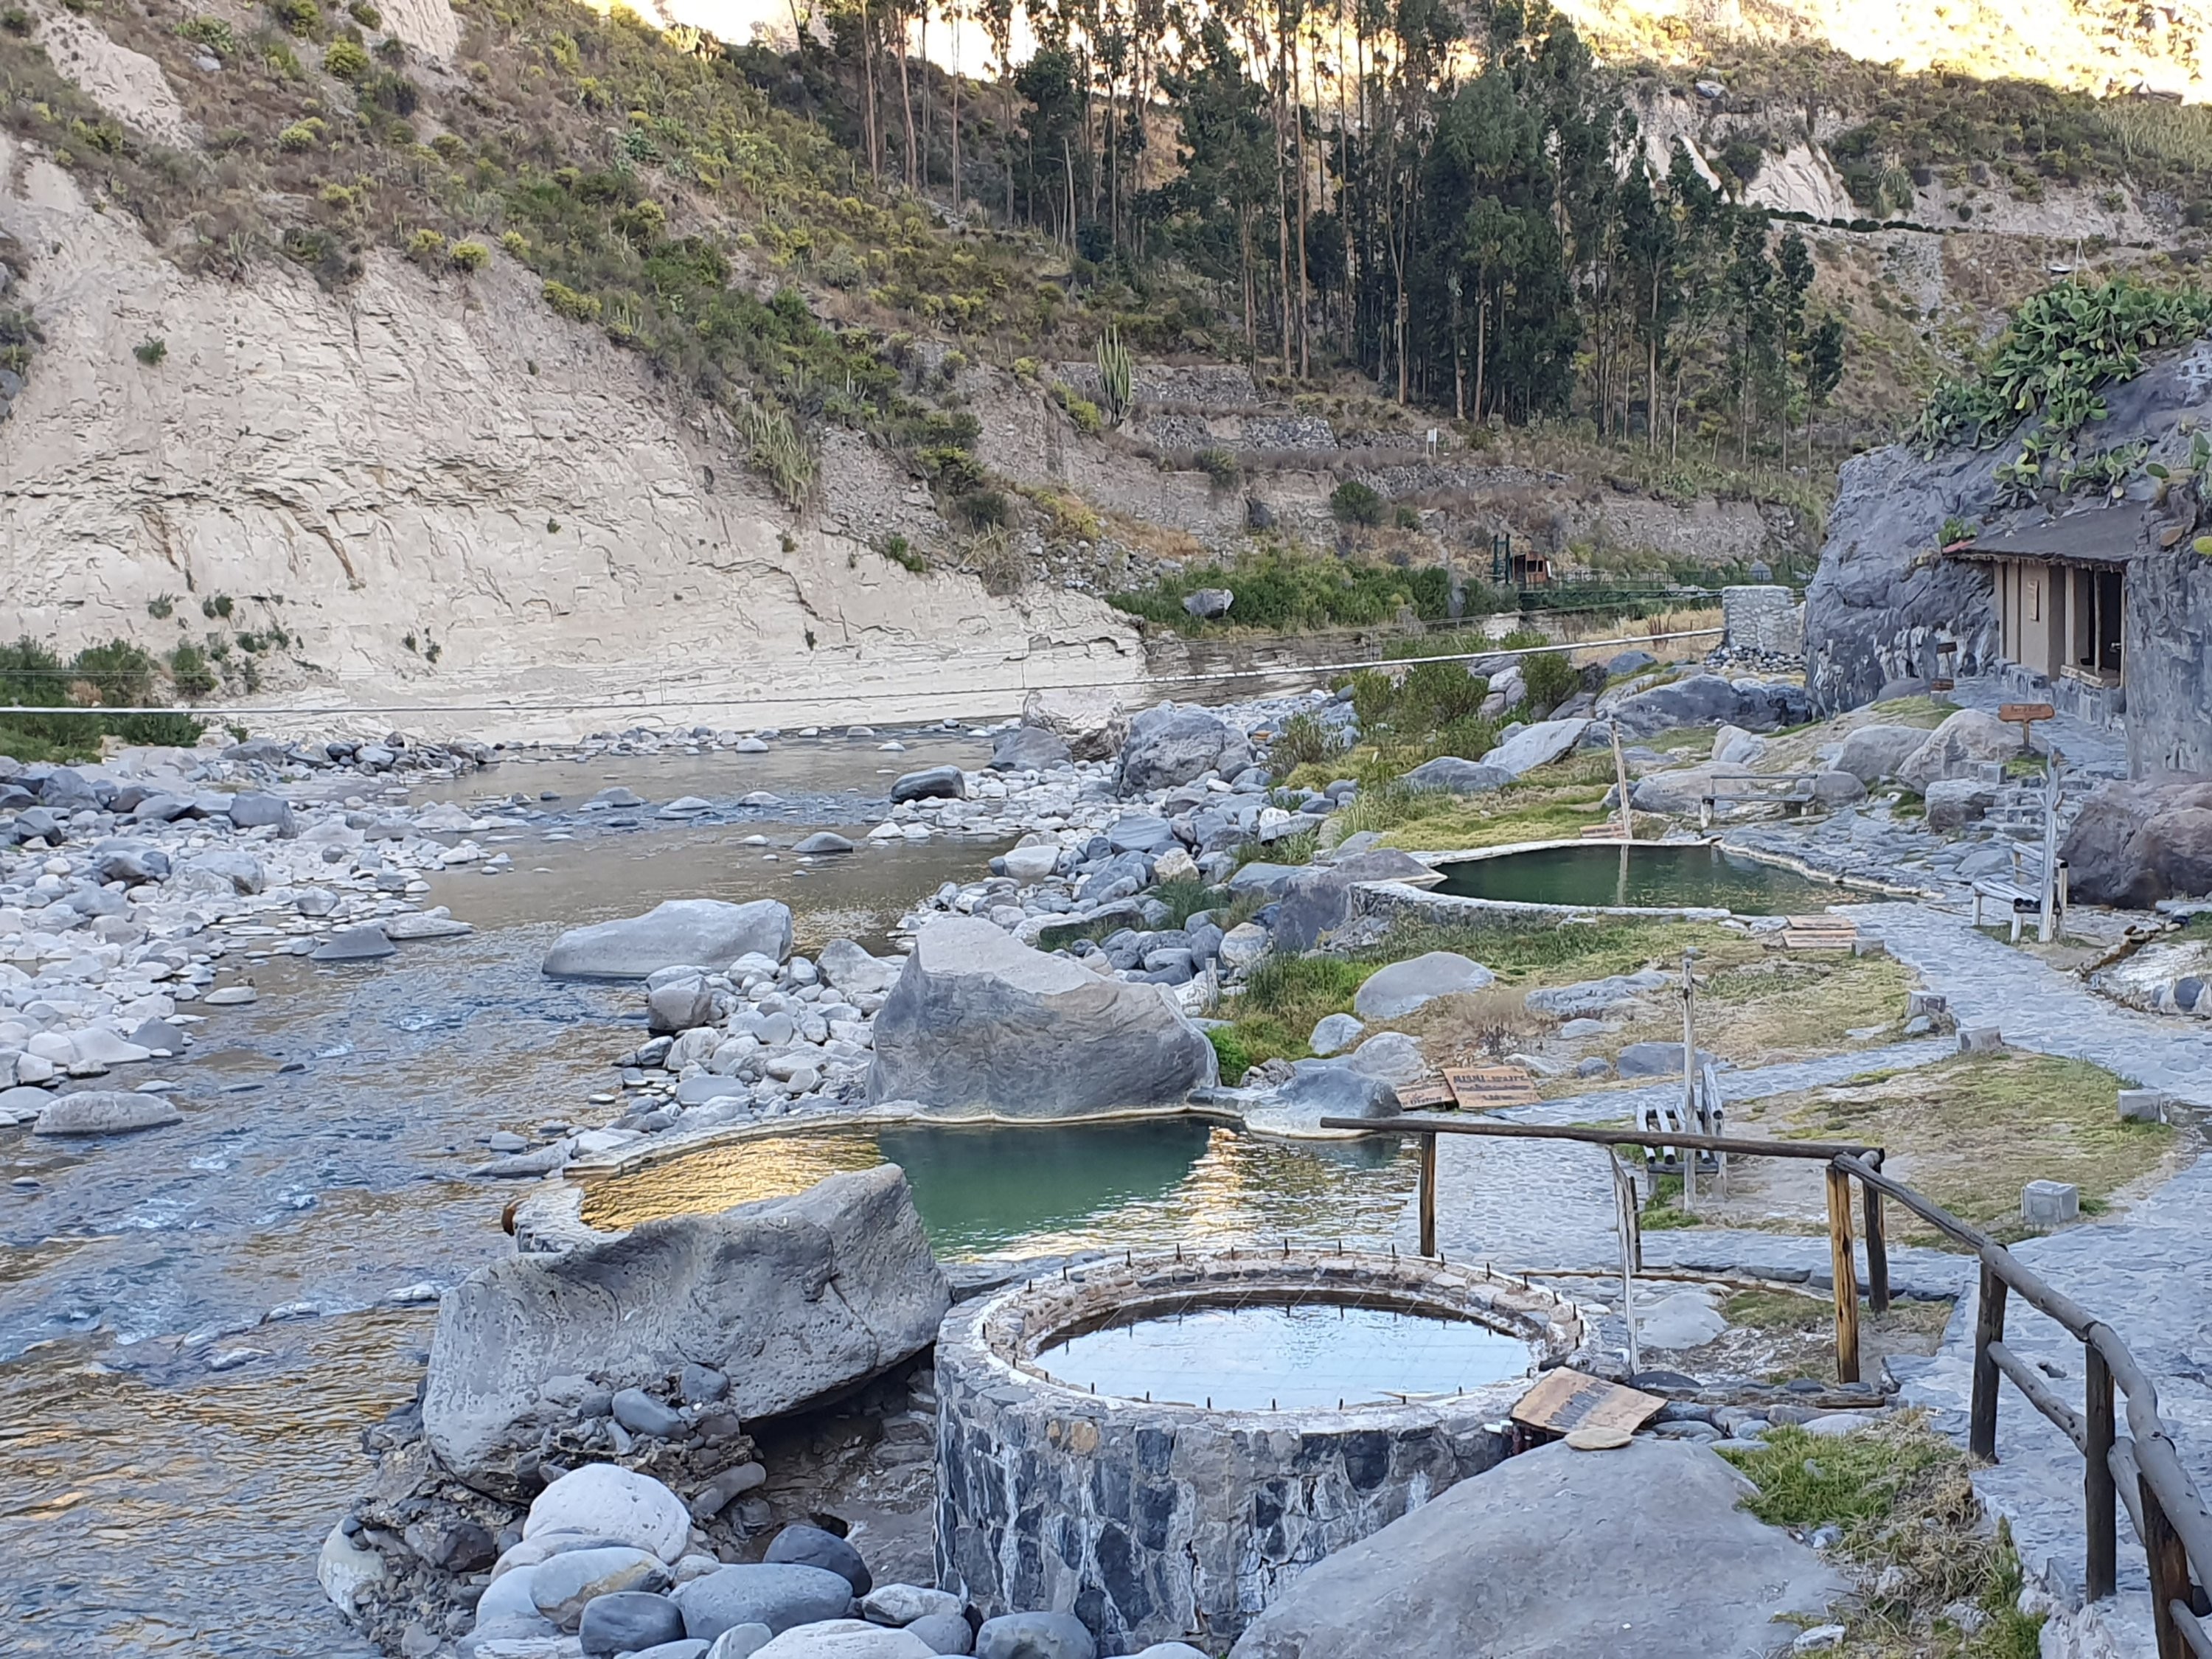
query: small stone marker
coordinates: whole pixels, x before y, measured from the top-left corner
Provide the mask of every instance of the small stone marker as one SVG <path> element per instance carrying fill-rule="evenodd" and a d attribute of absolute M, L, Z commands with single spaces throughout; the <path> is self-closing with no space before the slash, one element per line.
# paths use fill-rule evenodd
<path fill-rule="evenodd" d="M 1565 1443 L 1571 1449 L 1580 1451 L 1592 1451 L 1620 1449 L 1631 1443 L 1632 1437 L 1628 1430 L 1609 1426 L 1588 1426 L 1571 1431 L 1565 1437 Z"/>
<path fill-rule="evenodd" d="M 2028 1182 L 2022 1190 L 2021 1216 L 2025 1224 L 2039 1227 L 2051 1227 L 2075 1220 L 2079 1214 L 2079 1188 L 2072 1183 L 2040 1180 Z"/>
<path fill-rule="evenodd" d="M 1958 1031 L 1958 1051 L 1961 1054 L 1993 1054 L 2003 1052 L 2005 1046 L 2000 1029 L 1994 1025 L 1963 1027 Z"/>
<path fill-rule="evenodd" d="M 1907 1018 L 1924 1016 L 1933 1019 L 1948 1013 L 1948 998 L 1940 994 L 1922 991 L 1908 992 Z"/>
<path fill-rule="evenodd" d="M 2122 1089 L 2118 1091 L 2118 1114 L 2120 1121 L 2126 1122 L 2159 1123 L 2163 1121 L 2168 1097 L 2164 1091 L 2150 1089 Z"/>

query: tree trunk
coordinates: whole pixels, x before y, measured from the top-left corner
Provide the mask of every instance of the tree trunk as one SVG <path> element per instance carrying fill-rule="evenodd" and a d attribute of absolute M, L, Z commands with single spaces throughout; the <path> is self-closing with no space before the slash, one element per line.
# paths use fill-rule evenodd
<path fill-rule="evenodd" d="M 878 128 L 878 96 L 874 60 L 872 22 L 866 0 L 861 0 L 860 9 L 864 66 L 865 92 L 863 109 L 864 142 L 870 163 L 872 179 L 881 181 L 881 161 Z"/>
<path fill-rule="evenodd" d="M 908 45 L 906 17 L 902 11 L 894 12 L 898 21 L 898 72 L 905 143 L 905 179 L 909 188 L 919 188 L 915 111 L 908 74 Z"/>

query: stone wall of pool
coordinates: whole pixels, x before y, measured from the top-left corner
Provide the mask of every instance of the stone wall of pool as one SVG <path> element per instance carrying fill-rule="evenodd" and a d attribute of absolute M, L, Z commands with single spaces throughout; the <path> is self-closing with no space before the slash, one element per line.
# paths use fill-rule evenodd
<path fill-rule="evenodd" d="M 1472 1317 L 1528 1340 L 1534 1364 L 1583 1359 L 1586 1327 L 1571 1302 L 1475 1268 L 1367 1255 L 1262 1251 L 1098 1264 L 955 1306 L 940 1330 L 936 1360 L 939 1399 L 936 1541 L 939 1583 L 965 1595 L 987 1614 L 1038 1607 L 1074 1612 L 1111 1654 L 1182 1638 L 1224 1644 L 1307 1567 L 1504 1459 L 1509 1449 L 1504 1418 L 1529 1381 L 1525 1376 L 1444 1398 L 1329 1409 L 1231 1412 L 1090 1394 L 1049 1378 L 1034 1358 L 1058 1334 L 1192 1295 L 1324 1297 Z"/>

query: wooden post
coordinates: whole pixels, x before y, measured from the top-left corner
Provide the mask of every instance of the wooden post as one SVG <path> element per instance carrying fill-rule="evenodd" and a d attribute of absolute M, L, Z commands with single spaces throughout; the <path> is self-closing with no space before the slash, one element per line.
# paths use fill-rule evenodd
<path fill-rule="evenodd" d="M 1620 799 L 1619 811 L 1622 840 L 1626 842 L 1634 839 L 1629 784 L 1625 763 L 1625 757 L 1617 721 L 1609 722 L 1612 750 L 1615 763 L 1617 784 Z"/>
<path fill-rule="evenodd" d="M 1996 1461 L 1996 1445 L 2000 1374 L 1988 1351 L 1990 1343 L 2003 1340 L 2007 1285 L 1986 1261 L 1981 1267 L 1971 1396 L 1969 1450 L 1973 1456 L 1992 1462 Z"/>
<path fill-rule="evenodd" d="M 1686 1134 L 1698 1134 L 1702 1131 L 1696 1115 L 1696 1052 L 1694 1030 L 1694 948 L 1684 948 L 1680 993 L 1683 1012 L 1683 1094 L 1681 1116 L 1682 1130 Z M 1682 1208 L 1686 1213 L 1693 1212 L 1696 1195 L 1697 1152 L 1686 1148 L 1678 1148 L 1682 1178 Z"/>
<path fill-rule="evenodd" d="M 1851 1243 L 1850 1177 L 1846 1172 L 1832 1163 L 1826 1166 L 1826 1191 L 1834 1288 L 1838 1376 L 1840 1382 L 1857 1382 L 1860 1379 L 1860 1364 L 1856 1276 Z"/>
<path fill-rule="evenodd" d="M 1437 1136 L 1432 1132 L 1419 1136 L 1419 1251 L 1422 1256 L 1434 1258 L 1437 1254 Z"/>
<path fill-rule="evenodd" d="M 2188 1559 L 2184 1544 L 2170 1523 L 2149 1480 L 2138 1478 L 2144 1535 L 2142 1540 L 2148 1564 L 2158 1659 L 2195 1659 L 2186 1637 L 2172 1615 L 2172 1604 L 2178 1601 L 2188 1607 L 2193 1603 Z"/>
<path fill-rule="evenodd" d="M 2094 1343 L 2085 1344 L 2085 1514 L 2087 1525 L 2086 1598 L 2093 1601 L 2115 1595 L 2117 1568 L 2117 1487 L 2110 1461 L 2116 1437 L 2114 1385 L 2108 1362 Z"/>
<path fill-rule="evenodd" d="M 1887 1312 L 1891 1304 L 1882 1194 L 1875 1187 L 1861 1182 L 1867 1263 L 1869 1312 L 1876 1315 Z"/>

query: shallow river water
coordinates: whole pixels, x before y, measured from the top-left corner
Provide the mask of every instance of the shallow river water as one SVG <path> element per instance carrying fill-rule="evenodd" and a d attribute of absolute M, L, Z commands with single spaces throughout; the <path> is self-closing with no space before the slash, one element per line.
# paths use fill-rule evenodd
<path fill-rule="evenodd" d="M 548 981 L 538 964 L 559 930 L 680 896 L 782 897 L 793 906 L 803 945 L 847 931 L 867 942 L 944 880 L 977 876 L 996 846 L 965 838 L 872 848 L 810 870 L 739 843 L 754 832 L 787 842 L 817 826 L 862 832 L 877 820 L 886 774 L 951 758 L 977 765 L 980 745 L 945 740 L 884 756 L 865 743 L 792 745 L 770 757 L 718 756 L 572 766 L 507 764 L 435 792 L 459 800 L 557 789 L 568 806 L 614 781 L 657 803 L 690 793 L 720 802 L 763 787 L 792 795 L 804 818 L 619 830 L 577 821 L 573 840 L 532 833 L 502 842 L 516 862 L 510 874 L 449 873 L 428 896 L 479 929 L 454 941 L 411 945 L 386 962 L 335 969 L 278 956 L 256 965 L 257 1004 L 210 1012 L 190 1060 L 172 1066 L 183 1125 L 81 1146 L 8 1133 L 0 1146 L 6 1177 L 35 1176 L 35 1190 L 0 1188 L 0 1653 L 353 1656 L 370 1651 L 331 1613 L 313 1577 L 319 1540 L 367 1468 L 357 1433 L 412 1394 L 435 1309 L 390 1304 L 396 1289 L 453 1281 L 509 1248 L 498 1216 L 510 1189 L 463 1179 L 492 1129 L 604 1116 L 585 1097 L 612 1083 L 609 1062 L 645 1035 L 636 991 Z"/>

